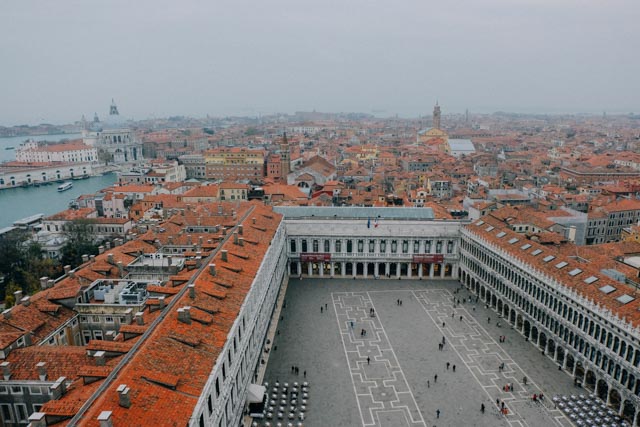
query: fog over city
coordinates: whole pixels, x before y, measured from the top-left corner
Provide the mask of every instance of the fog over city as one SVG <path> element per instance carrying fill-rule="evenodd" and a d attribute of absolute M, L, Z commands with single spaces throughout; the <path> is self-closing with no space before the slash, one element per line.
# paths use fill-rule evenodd
<path fill-rule="evenodd" d="M 409 117 L 428 115 L 437 99 L 446 113 L 473 111 L 636 113 L 640 110 L 640 1 L 555 0 L 380 1 L 290 0 L 264 1 L 62 1 L 39 1 L 1 2 L 0 49 L 0 125 L 72 122 L 95 112 L 105 116 L 111 97 L 116 100 L 124 117 L 138 119 L 176 115 L 255 115 L 295 111 L 360 112 Z"/>

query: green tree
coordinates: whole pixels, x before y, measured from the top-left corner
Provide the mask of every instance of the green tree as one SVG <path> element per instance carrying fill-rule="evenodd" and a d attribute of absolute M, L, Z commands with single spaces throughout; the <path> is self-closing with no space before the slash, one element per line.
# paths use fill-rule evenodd
<path fill-rule="evenodd" d="M 65 234 L 67 240 L 61 251 L 61 258 L 60 260 L 62 265 L 70 265 L 73 267 L 80 265 L 82 262 L 82 255 L 97 255 L 99 243 L 95 241 L 91 232 L 91 227 L 94 221 L 90 219 L 81 219 L 74 221 L 67 225 Z"/>

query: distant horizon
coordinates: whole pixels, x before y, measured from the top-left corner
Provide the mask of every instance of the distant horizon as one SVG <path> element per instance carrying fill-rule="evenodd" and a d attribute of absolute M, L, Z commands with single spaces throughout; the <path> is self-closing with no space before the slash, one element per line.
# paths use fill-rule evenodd
<path fill-rule="evenodd" d="M 180 113 L 161 115 L 150 114 L 144 118 L 129 117 L 124 114 L 119 114 L 124 120 L 136 122 L 167 119 L 173 117 L 181 117 L 195 119 L 204 119 L 208 117 L 214 119 L 221 119 L 230 117 L 247 118 L 257 118 L 265 116 L 285 115 L 292 116 L 298 113 L 343 114 L 366 114 L 374 116 L 378 119 L 391 119 L 396 117 L 407 120 L 412 120 L 432 116 L 432 110 L 417 115 L 413 113 L 402 114 L 380 108 L 373 108 L 368 111 L 358 110 L 327 111 L 316 109 L 299 109 L 288 111 L 256 111 L 250 108 L 246 108 L 224 114 L 215 114 L 211 113 L 193 114 Z M 604 112 L 609 116 L 621 116 L 636 115 L 640 109 L 630 109 L 626 112 L 624 109 L 595 111 L 587 109 L 579 110 L 574 110 L 558 108 L 553 110 L 536 107 L 521 107 L 517 109 L 511 109 L 501 108 L 493 109 L 485 108 L 476 110 L 469 108 L 468 111 L 471 116 L 476 115 L 487 116 L 499 113 L 520 115 L 579 116 L 602 116 Z M 74 125 L 80 118 L 74 120 L 62 121 L 25 122 L 10 124 L 0 123 L 1 127 L 10 128 L 24 126 L 35 127 L 44 125 L 61 126 Z M 446 105 L 439 103 L 442 109 L 442 116 L 466 115 L 467 109 L 450 111 L 446 111 Z M 97 113 L 100 120 L 103 123 L 108 115 L 108 111 L 103 114 Z M 90 117 L 85 113 L 85 118 L 90 123 L 93 119 L 93 113 Z"/>

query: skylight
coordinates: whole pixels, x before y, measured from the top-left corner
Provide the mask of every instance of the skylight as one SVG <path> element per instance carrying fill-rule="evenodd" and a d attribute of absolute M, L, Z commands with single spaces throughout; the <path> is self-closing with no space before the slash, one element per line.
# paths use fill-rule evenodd
<path fill-rule="evenodd" d="M 491 226 L 488 226 L 485 230 L 489 232 L 493 230 L 494 228 L 494 227 L 490 225 Z"/>
<path fill-rule="evenodd" d="M 557 269 L 561 269 L 567 266 L 568 264 L 567 262 L 563 261 L 555 265 L 555 266 Z"/>
<path fill-rule="evenodd" d="M 608 294 L 615 291 L 616 289 L 616 288 L 610 285 L 606 285 L 598 289 L 605 294 Z"/>
<path fill-rule="evenodd" d="M 626 304 L 634 300 L 635 298 L 627 294 L 625 294 L 615 299 L 619 302 L 623 304 Z"/>
<path fill-rule="evenodd" d="M 555 256 L 551 255 L 549 255 L 543 258 L 544 263 L 545 262 L 549 262 L 554 259 L 555 259 Z"/>
<path fill-rule="evenodd" d="M 501 238 L 505 236 L 506 234 L 505 232 L 501 232 L 496 235 L 499 238 Z"/>
<path fill-rule="evenodd" d="M 533 251 L 532 254 L 534 256 L 536 256 L 543 252 L 542 250 L 538 249 L 537 249 Z"/>
<path fill-rule="evenodd" d="M 590 284 L 591 284 L 599 280 L 599 278 L 594 276 L 591 276 L 584 280 L 585 283 Z"/>
<path fill-rule="evenodd" d="M 521 248 L 522 250 L 526 250 L 530 248 L 531 248 L 532 245 L 527 243 L 527 244 L 522 245 Z"/>
<path fill-rule="evenodd" d="M 482 226 L 484 223 L 484 221 L 482 220 L 479 221 L 475 224 L 478 226 Z"/>
<path fill-rule="evenodd" d="M 571 276 L 575 276 L 581 273 L 582 271 L 581 269 L 577 268 L 576 268 L 572 270 L 568 273 Z"/>
<path fill-rule="evenodd" d="M 510 239 L 508 242 L 509 244 L 513 244 L 519 241 L 519 239 L 514 237 L 515 238 Z"/>

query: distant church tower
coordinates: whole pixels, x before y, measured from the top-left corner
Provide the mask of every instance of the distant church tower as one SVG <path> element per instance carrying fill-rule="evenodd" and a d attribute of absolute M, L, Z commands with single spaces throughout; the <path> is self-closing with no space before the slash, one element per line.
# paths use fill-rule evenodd
<path fill-rule="evenodd" d="M 118 108 L 117 107 L 113 99 L 110 107 L 109 116 L 119 116 Z"/>
<path fill-rule="evenodd" d="M 440 130 L 441 128 L 441 112 L 440 107 L 437 102 L 435 103 L 433 114 L 433 128 L 436 129 Z"/>
<path fill-rule="evenodd" d="M 283 183 L 287 184 L 287 175 L 291 172 L 290 159 L 290 146 L 285 132 L 282 140 L 280 146 L 281 173 L 281 178 Z"/>

